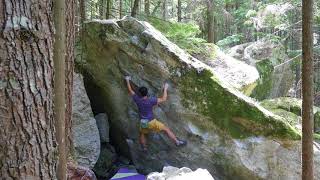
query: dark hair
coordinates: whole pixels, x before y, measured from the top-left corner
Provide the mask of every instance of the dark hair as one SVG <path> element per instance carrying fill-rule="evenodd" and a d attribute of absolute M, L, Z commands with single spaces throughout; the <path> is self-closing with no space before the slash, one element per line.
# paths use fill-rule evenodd
<path fill-rule="evenodd" d="M 148 89 L 145 87 L 140 87 L 139 90 L 140 95 L 143 97 L 148 95 Z"/>

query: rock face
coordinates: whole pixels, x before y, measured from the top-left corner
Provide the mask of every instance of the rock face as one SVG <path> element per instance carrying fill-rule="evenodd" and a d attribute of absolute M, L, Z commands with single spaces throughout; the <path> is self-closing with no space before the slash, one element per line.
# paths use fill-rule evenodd
<path fill-rule="evenodd" d="M 88 168 L 80 166 L 76 166 L 75 164 L 69 162 L 67 165 L 67 179 L 74 180 L 97 180 L 97 179 L 93 171 Z"/>
<path fill-rule="evenodd" d="M 291 63 L 295 61 L 290 61 L 290 63 L 283 63 L 289 60 L 288 56 L 284 54 L 284 49 L 281 45 L 267 41 L 259 41 L 252 43 L 247 43 L 242 45 L 238 45 L 234 47 L 230 50 L 229 54 L 234 57 L 245 62 L 250 65 L 256 67 L 259 72 L 260 78 L 257 83 L 257 85 L 250 96 L 260 100 L 268 98 L 275 98 L 280 97 L 287 96 L 290 89 L 294 86 L 295 74 L 291 67 Z"/>
<path fill-rule="evenodd" d="M 169 166 L 165 166 L 167 167 L 164 167 L 162 172 L 160 173 L 157 172 L 149 174 L 147 177 L 147 180 L 198 180 L 196 179 L 203 180 L 214 180 L 212 176 L 210 174 L 206 169 L 198 169 L 194 171 L 191 170 L 191 169 L 184 167 L 179 169 L 179 168 Z"/>
<path fill-rule="evenodd" d="M 75 158 L 79 165 L 89 168 L 93 168 L 93 167 L 97 160 L 99 156 L 100 152 L 100 141 L 99 132 L 96 124 L 96 120 L 94 119 L 89 100 L 85 90 L 81 74 L 74 74 L 73 97 L 73 110 L 72 114 L 73 122 L 73 126 L 72 128 L 74 144 L 75 152 Z"/>
<path fill-rule="evenodd" d="M 108 118 L 107 114 L 103 113 L 100 113 L 98 114 L 94 117 L 96 121 L 97 125 L 97 126 L 99 130 L 100 139 L 101 143 L 108 143 L 110 142 L 109 135 L 109 127 Z"/>
<path fill-rule="evenodd" d="M 301 99 L 285 97 L 281 97 L 283 98 L 269 99 L 265 100 L 261 102 L 261 105 L 267 109 L 280 116 L 285 117 L 289 124 L 290 124 L 298 130 L 301 131 L 301 123 L 302 101 Z M 313 107 L 314 113 L 314 132 L 319 133 L 320 133 L 320 108 L 315 106 Z"/>
<path fill-rule="evenodd" d="M 132 18 L 125 18 L 119 21 L 113 20 L 93 21 L 86 23 L 86 32 L 83 43 L 84 55 L 84 61 L 80 62 L 86 75 L 91 76 L 92 81 L 101 90 L 103 102 L 108 109 L 112 142 L 117 149 L 124 150 L 122 154 L 130 158 L 140 172 L 146 174 L 156 171 L 161 171 L 164 165 L 170 165 L 178 167 L 203 168 L 208 170 L 215 179 L 299 179 L 301 161 L 300 156 L 300 133 L 282 118 L 271 113 L 221 79 L 215 76 L 213 68 L 193 58 L 168 40 L 148 23 L 138 21 Z M 160 95 L 163 82 L 168 82 L 170 86 L 168 101 L 154 108 L 155 117 L 171 128 L 179 137 L 188 141 L 188 145 L 182 148 L 178 148 L 163 135 L 149 135 L 148 140 L 148 154 L 141 150 L 138 138 L 139 133 L 138 126 L 139 119 L 137 108 L 128 94 L 124 79 L 124 75 L 131 75 L 134 89 L 138 86 L 144 86 L 148 88 L 151 95 Z M 315 166 L 319 167 L 320 153 L 315 146 Z M 320 167 L 316 169 L 316 178 L 320 178 Z"/>

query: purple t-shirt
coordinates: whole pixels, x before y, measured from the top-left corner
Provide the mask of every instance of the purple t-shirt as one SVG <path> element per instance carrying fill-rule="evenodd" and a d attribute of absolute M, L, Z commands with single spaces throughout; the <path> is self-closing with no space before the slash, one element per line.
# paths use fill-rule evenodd
<path fill-rule="evenodd" d="M 153 105 L 154 107 L 157 103 L 157 98 L 155 97 L 151 97 L 146 99 L 142 99 L 144 98 L 137 96 L 139 95 L 134 94 L 132 97 L 134 101 L 137 105 L 139 110 L 139 114 L 141 119 L 148 119 L 149 121 L 154 119 L 153 114 Z"/>

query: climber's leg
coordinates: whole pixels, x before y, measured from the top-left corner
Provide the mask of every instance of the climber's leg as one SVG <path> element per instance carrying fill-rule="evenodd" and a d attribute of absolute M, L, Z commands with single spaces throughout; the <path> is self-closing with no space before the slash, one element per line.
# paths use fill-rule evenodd
<path fill-rule="evenodd" d="M 139 136 L 140 143 L 142 146 L 145 151 L 147 147 L 146 144 L 146 138 L 144 133 L 140 132 L 140 138 Z"/>

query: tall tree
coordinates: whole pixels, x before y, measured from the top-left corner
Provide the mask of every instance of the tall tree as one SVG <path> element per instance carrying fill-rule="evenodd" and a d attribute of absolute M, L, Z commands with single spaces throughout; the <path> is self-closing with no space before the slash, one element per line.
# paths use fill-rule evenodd
<path fill-rule="evenodd" d="M 66 108 L 65 116 L 66 138 L 66 153 L 68 156 L 72 148 L 73 140 L 71 128 L 72 126 L 72 101 L 73 83 L 73 79 L 74 63 L 75 55 L 74 51 L 75 43 L 75 27 L 76 1 L 78 0 L 69 0 L 64 2 L 66 2 L 66 12 L 65 10 L 66 16 L 66 46 L 65 67 L 65 88 Z"/>
<path fill-rule="evenodd" d="M 123 11 L 122 13 L 123 9 L 123 1 L 121 0 L 119 0 L 119 14 L 120 20 L 123 16 Z"/>
<path fill-rule="evenodd" d="M 66 46 L 65 42 L 66 32 L 65 34 L 66 28 L 65 4 L 64 0 L 55 0 L 53 6 L 54 4 L 54 11 L 55 37 L 53 53 L 54 67 L 54 115 L 55 119 L 56 135 L 58 146 L 58 151 L 59 159 L 58 157 L 57 178 L 60 180 L 66 180 L 66 146 L 65 141 L 66 143 L 65 124 L 65 103 L 66 105 L 65 96 L 65 57 L 66 49 L 65 51 Z"/>
<path fill-rule="evenodd" d="M 150 14 L 150 0 L 145 0 L 144 4 L 145 2 L 144 6 L 145 4 L 144 10 L 146 15 L 149 16 Z"/>
<path fill-rule="evenodd" d="M 0 22 L 1 26 L 0 47 L 1 51 L 0 56 L 0 120 L 0 173 L 2 179 L 56 179 L 55 132 L 53 110 L 53 44 L 53 35 L 54 29 L 52 19 L 52 0 L 27 0 L 21 1 L 7 0 L 5 1 L 0 1 Z"/>
<path fill-rule="evenodd" d="M 111 11 L 113 3 L 112 0 L 107 0 L 107 6 L 106 19 L 110 19 L 112 15 L 112 11 Z"/>
<path fill-rule="evenodd" d="M 207 27 L 208 31 L 207 40 L 209 43 L 214 43 L 214 20 L 213 3 L 214 3 L 213 0 L 207 0 Z"/>
<path fill-rule="evenodd" d="M 302 180 L 314 180 L 313 168 L 314 170 L 313 159 L 313 98 L 314 93 L 313 90 L 313 33 L 312 29 L 313 7 L 313 0 L 303 0 L 302 3 L 302 65 L 302 100 L 303 98 L 302 107 Z"/>
<path fill-rule="evenodd" d="M 182 5 L 181 0 L 178 0 L 177 10 L 178 22 L 181 22 L 182 18 L 182 14 L 181 7 L 182 6 L 181 3 Z"/>
<path fill-rule="evenodd" d="M 136 17 L 138 9 L 139 9 L 139 1 L 141 0 L 134 0 L 134 2 L 131 14 L 132 17 Z"/>
<path fill-rule="evenodd" d="M 99 0 L 99 9 L 100 19 L 106 19 L 107 15 L 107 11 L 106 13 L 107 8 L 111 8 L 109 7 L 107 7 L 107 2 L 108 4 L 107 0 Z M 109 14 L 109 11 L 108 12 Z"/>
<path fill-rule="evenodd" d="M 167 19 L 168 13 L 168 9 L 167 0 L 163 0 L 162 2 L 163 2 L 162 6 L 163 4 L 162 9 L 162 17 L 165 21 Z"/>

